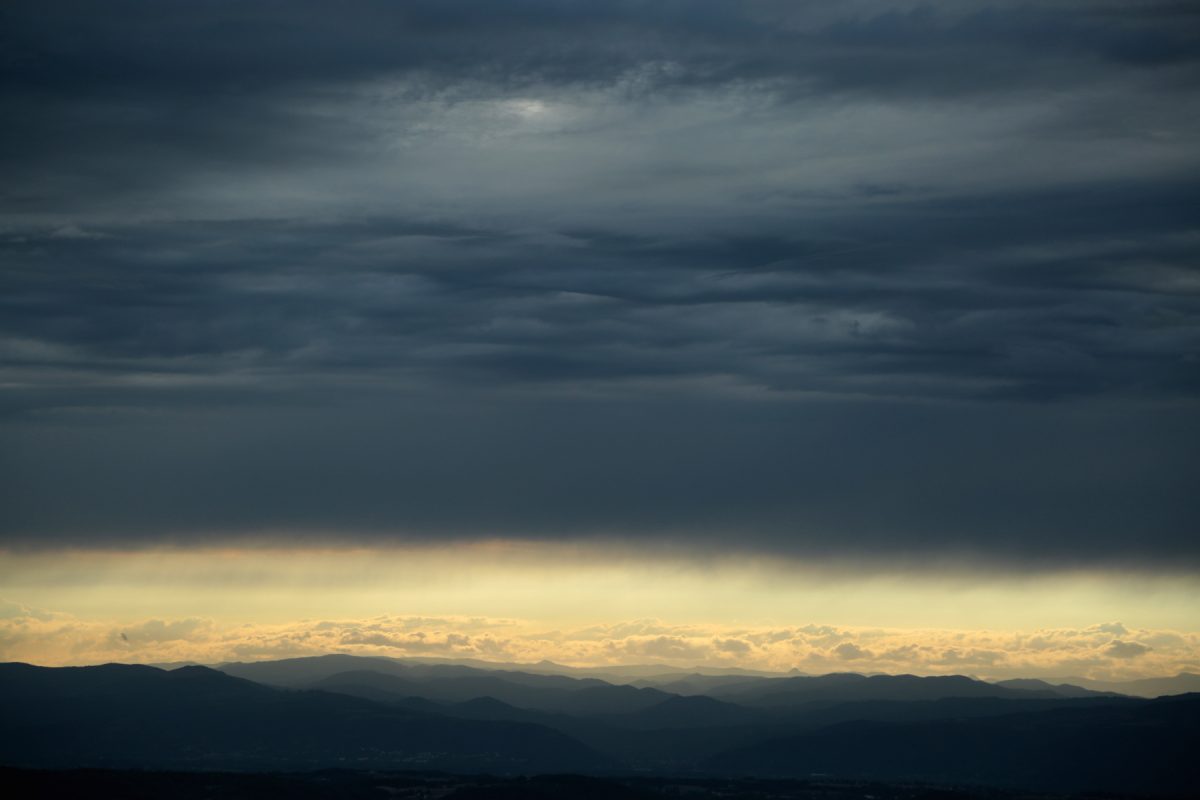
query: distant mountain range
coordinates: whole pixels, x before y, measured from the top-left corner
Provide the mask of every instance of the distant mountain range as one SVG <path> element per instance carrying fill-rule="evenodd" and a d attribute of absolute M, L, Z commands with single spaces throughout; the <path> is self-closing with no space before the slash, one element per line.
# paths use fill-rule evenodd
<path fill-rule="evenodd" d="M 723 687 L 748 686 L 759 681 L 831 676 L 811 676 L 794 669 L 786 673 L 736 668 L 697 667 L 684 670 L 670 665 L 627 665 L 600 667 L 572 667 L 545 660 L 530 664 L 494 662 L 472 659 L 362 657 L 339 654 L 261 662 L 235 662 L 207 665 L 232 675 L 278 685 L 302 685 L 314 676 L 323 677 L 344 671 L 368 668 L 361 665 L 370 662 L 374 671 L 413 676 L 494 673 L 517 673 L 523 675 L 552 675 L 578 679 L 594 679 L 613 684 L 626 684 L 641 688 L 656 688 L 674 694 L 717 694 Z M 1051 680 L 1021 679 L 994 681 L 993 686 L 1049 693 L 1055 696 L 1087 696 L 1091 693 L 1114 694 L 1149 698 L 1200 691 L 1200 675 L 1185 672 L 1175 676 L 1119 681 L 1103 681 L 1080 677 L 1064 677 Z M 167 669 L 198 665 L 193 662 L 175 662 L 152 665 Z M 864 676 L 857 673 L 842 673 L 859 677 L 894 677 L 890 676 Z"/>
<path fill-rule="evenodd" d="M 1101 691 L 1093 689 L 1088 689 L 1078 685 L 1069 683 L 1052 683 L 1037 679 L 1014 679 L 995 682 L 997 686 L 1012 689 L 1042 693 L 1051 693 L 1059 696 L 1070 697 L 1084 697 L 1101 695 L 1116 696 L 1142 696 L 1132 691 L 1123 692 Z M 1186 692 L 1175 692 L 1165 691 L 1160 694 L 1177 694 Z M 1163 679 L 1169 681 L 1174 679 Z"/>
<path fill-rule="evenodd" d="M 1093 691 L 1108 692 L 1148 698 L 1200 692 L 1200 675 L 1189 673 L 1181 673 L 1175 676 L 1121 681 L 1102 681 L 1083 678 L 1063 678 L 1063 682 L 1080 686 Z"/>
<path fill-rule="evenodd" d="M 710 674 L 668 671 L 616 683 L 589 676 L 468 664 L 332 655 L 320 657 L 171 669 L 119 664 L 57 669 L 18 664 L 0 664 L 0 766 L 53 768 L 85 767 L 264 770 L 345 767 L 380 769 L 439 769 L 462 773 L 525 774 L 563 772 L 606 774 L 808 776 L 921 781 L 1055 791 L 1119 791 L 1185 795 L 1200 782 L 1200 693 L 1148 700 L 1095 688 L 1095 682 L 1019 680 L 990 683 L 963 676 Z M 1189 684 L 1194 675 L 1136 684 L 1140 692 Z"/>

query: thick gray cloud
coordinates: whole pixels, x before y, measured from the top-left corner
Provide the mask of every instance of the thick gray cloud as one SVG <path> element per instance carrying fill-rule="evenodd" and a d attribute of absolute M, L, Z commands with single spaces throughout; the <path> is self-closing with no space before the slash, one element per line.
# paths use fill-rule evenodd
<path fill-rule="evenodd" d="M 566 2 L 282 4 L 9 3 L 1 10 L 0 247 L 0 536 L 11 544 L 194 541 L 283 533 L 321 538 L 600 537 L 867 558 L 965 557 L 1031 564 L 1200 564 L 1194 454 L 1200 450 L 1200 296 L 1197 157 L 1200 15 L 1187 3 Z"/>

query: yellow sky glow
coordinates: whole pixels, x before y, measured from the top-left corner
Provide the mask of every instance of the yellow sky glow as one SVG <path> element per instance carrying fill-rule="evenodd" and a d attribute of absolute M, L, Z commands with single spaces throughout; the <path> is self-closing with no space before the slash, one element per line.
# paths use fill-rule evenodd
<path fill-rule="evenodd" d="M 11 552 L 0 555 L 0 595 L 7 609 L 0 617 L 0 659 L 82 664 L 92 660 L 219 660 L 334 651 L 392 655 L 438 655 L 524 660 L 546 657 L 580 664 L 667 661 L 818 671 L 829 668 L 896 671 L 1053 672 L 1136 675 L 1200 667 L 1200 578 L 1078 571 L 1017 576 L 956 570 L 890 571 L 829 563 L 633 554 L 616 549 L 498 541 L 456 546 L 323 550 L 274 547 L 183 550 Z"/>

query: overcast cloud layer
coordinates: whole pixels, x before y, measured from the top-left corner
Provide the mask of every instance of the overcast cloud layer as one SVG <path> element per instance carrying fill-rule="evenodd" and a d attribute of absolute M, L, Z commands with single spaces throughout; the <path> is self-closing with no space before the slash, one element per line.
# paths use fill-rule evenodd
<path fill-rule="evenodd" d="M 1199 565 L 1200 225 L 1200 12 L 1185 2 L 896 3 L 706 2 L 479 2 L 473 3 L 5 2 L 0 15 L 0 542 L 12 546 L 208 542 L 266 535 L 387 542 L 461 537 L 604 538 L 858 558 L 961 557 L 1028 565 Z"/>

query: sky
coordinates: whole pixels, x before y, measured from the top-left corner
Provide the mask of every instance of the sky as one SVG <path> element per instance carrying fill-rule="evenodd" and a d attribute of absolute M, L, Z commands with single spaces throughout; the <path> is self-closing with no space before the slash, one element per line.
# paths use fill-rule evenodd
<path fill-rule="evenodd" d="M 1011 2 L 439 0 L 404 2 L 11 2 L 0 9 L 0 659 L 53 663 L 246 659 L 330 652 L 600 663 L 720 664 L 772 669 L 1139 677 L 1200 669 L 1200 226 L 1200 9 L 1175 0 Z"/>

